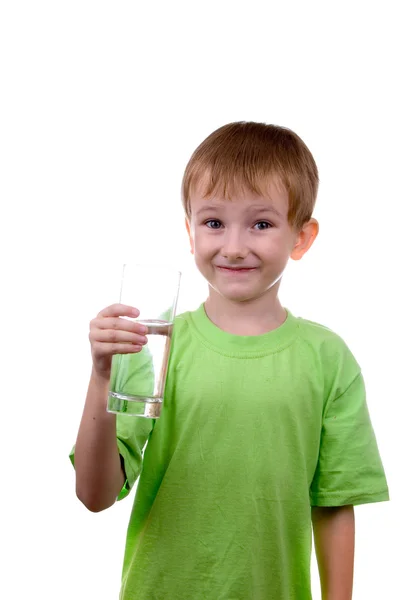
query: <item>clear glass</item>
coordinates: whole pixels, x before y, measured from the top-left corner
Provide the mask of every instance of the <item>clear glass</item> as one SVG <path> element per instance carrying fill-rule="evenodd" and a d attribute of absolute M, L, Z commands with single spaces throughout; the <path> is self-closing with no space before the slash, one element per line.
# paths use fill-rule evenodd
<path fill-rule="evenodd" d="M 112 413 L 154 418 L 160 417 L 164 393 L 170 350 L 170 345 L 179 291 L 181 273 L 165 266 L 123 265 L 123 271 L 120 295 L 120 303 L 138 308 L 140 316 L 132 320 L 145 324 L 148 328 L 148 342 L 139 353 L 113 355 L 107 411 Z"/>

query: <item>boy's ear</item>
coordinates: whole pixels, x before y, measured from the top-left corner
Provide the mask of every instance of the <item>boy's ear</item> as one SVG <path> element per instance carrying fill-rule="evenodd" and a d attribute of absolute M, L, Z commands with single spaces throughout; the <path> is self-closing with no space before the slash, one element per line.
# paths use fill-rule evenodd
<path fill-rule="evenodd" d="M 194 253 L 194 243 L 192 235 L 189 221 L 186 218 L 185 223 L 186 229 L 188 233 L 190 242 L 190 250 L 193 255 Z"/>
<path fill-rule="evenodd" d="M 300 260 L 309 249 L 313 243 L 317 236 L 319 231 L 319 225 L 317 220 L 313 218 L 305 224 L 302 228 L 298 234 L 296 241 L 291 253 L 291 258 L 294 260 Z"/>

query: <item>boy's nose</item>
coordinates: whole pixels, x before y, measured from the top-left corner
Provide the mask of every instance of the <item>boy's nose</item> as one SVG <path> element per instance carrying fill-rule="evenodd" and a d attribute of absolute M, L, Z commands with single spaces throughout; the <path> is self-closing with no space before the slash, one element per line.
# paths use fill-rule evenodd
<path fill-rule="evenodd" d="M 224 236 L 223 245 L 221 249 L 221 254 L 224 258 L 232 260 L 241 258 L 242 259 L 246 258 L 249 252 L 243 236 L 238 233 L 234 232 L 229 233 L 227 231 Z"/>

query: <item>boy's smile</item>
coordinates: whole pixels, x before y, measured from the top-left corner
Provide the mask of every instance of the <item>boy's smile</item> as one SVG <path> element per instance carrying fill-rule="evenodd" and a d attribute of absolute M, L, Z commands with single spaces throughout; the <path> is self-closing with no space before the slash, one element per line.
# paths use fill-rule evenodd
<path fill-rule="evenodd" d="M 242 274 L 246 273 L 253 272 L 255 271 L 257 267 L 235 267 L 223 266 L 217 265 L 216 268 L 222 272 L 224 273 L 235 274 L 237 273 L 242 275 Z"/>
<path fill-rule="evenodd" d="M 271 294 L 271 290 L 275 287 L 274 297 L 279 288 L 279 283 L 289 258 L 302 239 L 302 233 L 294 230 L 288 221 L 288 193 L 283 187 L 271 182 L 266 197 L 247 191 L 237 194 L 230 200 L 216 196 L 205 199 L 200 190 L 191 197 L 191 220 L 187 224 L 196 265 L 210 285 L 210 295 L 218 295 L 236 303 L 251 302 Z"/>

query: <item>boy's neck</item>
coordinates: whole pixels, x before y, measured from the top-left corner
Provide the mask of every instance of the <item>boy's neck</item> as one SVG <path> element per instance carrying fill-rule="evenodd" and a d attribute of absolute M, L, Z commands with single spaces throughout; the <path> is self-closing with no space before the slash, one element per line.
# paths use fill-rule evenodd
<path fill-rule="evenodd" d="M 205 303 L 205 309 L 208 317 L 215 325 L 224 331 L 236 335 L 250 336 L 255 335 L 262 335 L 279 327 L 285 322 L 287 315 L 286 311 L 282 306 L 277 296 L 277 290 L 270 290 L 271 294 L 252 301 L 248 303 L 244 302 L 236 303 L 226 299 L 216 292 L 211 287 L 209 295 Z"/>

